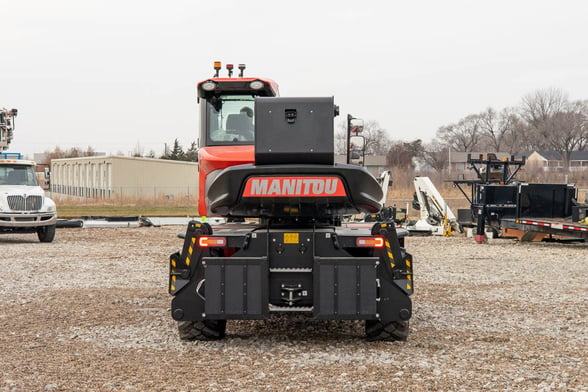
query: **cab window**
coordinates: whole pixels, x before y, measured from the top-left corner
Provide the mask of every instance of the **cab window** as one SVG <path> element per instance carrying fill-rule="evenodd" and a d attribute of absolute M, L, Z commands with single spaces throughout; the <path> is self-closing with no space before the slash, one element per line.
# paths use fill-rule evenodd
<path fill-rule="evenodd" d="M 235 95 L 221 95 L 212 99 L 207 102 L 207 135 L 211 145 L 242 145 L 253 144 L 254 140 L 254 98 L 251 96 Z"/>
<path fill-rule="evenodd" d="M 0 165 L 0 185 L 18 185 L 37 186 L 38 184 L 34 170 L 32 166 L 20 165 Z"/>

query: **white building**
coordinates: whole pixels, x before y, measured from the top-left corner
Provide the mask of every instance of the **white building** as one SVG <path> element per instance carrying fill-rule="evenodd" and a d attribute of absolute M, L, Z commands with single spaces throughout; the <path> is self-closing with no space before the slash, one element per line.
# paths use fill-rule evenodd
<path fill-rule="evenodd" d="M 51 173 L 50 190 L 55 193 L 72 196 L 92 198 L 122 198 L 155 199 L 161 198 L 174 199 L 196 199 L 198 192 L 198 163 L 148 158 L 140 158 L 117 156 L 94 156 L 87 157 L 56 159 L 51 161 Z"/>

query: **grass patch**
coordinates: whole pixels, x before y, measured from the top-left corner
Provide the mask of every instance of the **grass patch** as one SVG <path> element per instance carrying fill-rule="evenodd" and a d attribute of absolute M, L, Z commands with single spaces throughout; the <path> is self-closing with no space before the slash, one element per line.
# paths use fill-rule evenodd
<path fill-rule="evenodd" d="M 197 209 L 196 205 L 188 206 L 162 205 L 103 205 L 57 204 L 58 218 L 78 218 L 84 216 L 137 216 L 160 217 L 164 216 L 171 217 L 176 217 L 197 216 Z"/>

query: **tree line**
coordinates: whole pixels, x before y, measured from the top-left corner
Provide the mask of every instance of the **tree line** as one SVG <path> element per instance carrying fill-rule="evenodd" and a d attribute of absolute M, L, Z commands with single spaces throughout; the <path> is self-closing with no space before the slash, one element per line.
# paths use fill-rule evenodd
<path fill-rule="evenodd" d="M 441 171 L 447 167 L 449 151 L 464 152 L 506 152 L 512 155 L 527 154 L 535 150 L 544 151 L 550 150 L 561 153 L 565 167 L 569 166 L 570 155 L 572 151 L 583 151 L 588 149 L 588 100 L 570 100 L 565 92 L 556 88 L 535 91 L 524 96 L 518 106 L 499 109 L 489 108 L 477 113 L 469 114 L 453 123 L 440 126 L 431 142 L 425 143 L 420 139 L 409 141 L 393 140 L 377 121 L 366 121 L 363 131 L 365 154 L 385 156 L 389 167 L 408 168 L 414 169 L 416 161 L 424 162 L 434 170 Z M 185 152 L 177 139 L 175 139 L 171 148 L 157 158 L 196 162 L 198 150 L 197 142 L 192 142 Z M 85 150 L 75 147 L 66 151 L 56 147 L 54 151 L 46 151 L 47 160 L 94 155 L 94 149 L 89 147 Z M 341 123 L 338 131 L 335 135 L 335 152 L 341 154 L 345 154 L 347 141 L 346 130 L 346 123 Z M 132 155 L 138 157 L 145 156 L 138 145 Z M 146 156 L 156 158 L 156 152 L 152 151 Z"/>
<path fill-rule="evenodd" d="M 191 143 L 189 148 L 184 152 L 177 138 L 176 140 L 175 138 L 172 149 L 169 151 L 165 151 L 163 155 L 159 158 L 163 159 L 184 161 L 197 162 L 198 158 L 198 147 L 196 142 L 194 141 Z"/>
<path fill-rule="evenodd" d="M 425 162 L 433 169 L 440 171 L 447 167 L 449 151 L 464 152 L 506 152 L 512 155 L 528 154 L 533 151 L 555 151 L 561 154 L 565 167 L 569 166 L 570 155 L 572 151 L 585 151 L 588 147 L 588 100 L 569 100 L 568 95 L 559 89 L 551 88 L 524 95 L 519 106 L 503 108 L 498 110 L 490 107 L 480 112 L 467 115 L 453 123 L 440 126 L 431 142 L 425 144 L 419 139 L 409 142 L 392 140 L 377 122 L 371 121 L 365 124 L 363 135 L 366 140 L 366 154 L 386 155 L 388 166 L 404 168 L 414 167 L 415 158 Z M 341 124 L 341 129 L 336 136 L 336 151 L 345 154 L 346 133 L 345 124 Z"/>
<path fill-rule="evenodd" d="M 197 162 L 198 156 L 198 148 L 196 142 L 193 141 L 185 152 L 177 139 L 175 139 L 171 148 L 169 150 L 166 145 L 164 153 L 157 157 L 155 151 L 151 150 L 148 154 L 143 154 L 143 150 L 139 144 L 135 148 L 131 155 L 134 157 L 142 157 L 163 159 L 184 161 Z M 89 146 L 85 149 L 78 147 L 74 147 L 67 149 L 63 149 L 57 146 L 51 151 L 44 151 L 46 161 L 49 162 L 53 159 L 55 159 L 95 156 L 96 152 L 94 148 Z M 125 154 L 120 152 L 115 155 L 121 156 L 125 156 Z"/>
<path fill-rule="evenodd" d="M 498 110 L 489 108 L 479 113 L 469 115 L 452 124 L 442 126 L 437 130 L 436 139 L 442 145 L 455 151 L 482 151 L 507 152 L 514 155 L 538 150 L 543 151 L 549 150 L 561 153 L 565 166 L 568 166 L 571 151 L 584 151 L 588 146 L 588 100 L 569 100 L 567 94 L 559 89 L 551 88 L 534 92 L 523 96 L 520 106 Z"/>

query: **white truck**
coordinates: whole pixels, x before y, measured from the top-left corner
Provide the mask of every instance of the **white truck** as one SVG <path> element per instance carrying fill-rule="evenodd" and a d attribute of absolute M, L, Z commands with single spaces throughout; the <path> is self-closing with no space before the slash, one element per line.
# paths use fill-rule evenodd
<path fill-rule="evenodd" d="M 18 113 L 17 109 L 8 110 L 0 107 L 0 233 L 37 233 L 40 242 L 52 242 L 54 238 L 57 218 L 56 205 L 51 199 L 45 196 L 45 192 L 39 185 L 35 171 L 35 162 L 21 159 L 21 154 L 1 152 L 7 149 L 13 137 L 14 119 Z"/>
<path fill-rule="evenodd" d="M 0 233 L 14 232 L 19 233 L 37 233 L 40 242 L 52 242 L 54 238 L 57 218 L 56 206 L 53 200 L 45 196 L 45 192 L 39 185 L 35 171 L 35 162 L 20 159 L 20 154 L 8 153 L 0 153 Z"/>

